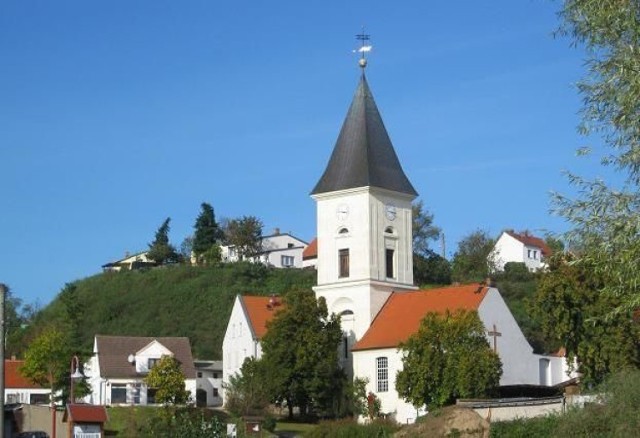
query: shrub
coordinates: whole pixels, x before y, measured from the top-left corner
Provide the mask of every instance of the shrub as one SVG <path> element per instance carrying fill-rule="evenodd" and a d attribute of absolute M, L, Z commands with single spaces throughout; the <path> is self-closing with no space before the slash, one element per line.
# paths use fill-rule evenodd
<path fill-rule="evenodd" d="M 321 421 L 318 426 L 304 436 L 310 438 L 382 438 L 391 437 L 400 427 L 392 421 L 379 419 L 365 425 L 359 424 L 353 420 Z"/>

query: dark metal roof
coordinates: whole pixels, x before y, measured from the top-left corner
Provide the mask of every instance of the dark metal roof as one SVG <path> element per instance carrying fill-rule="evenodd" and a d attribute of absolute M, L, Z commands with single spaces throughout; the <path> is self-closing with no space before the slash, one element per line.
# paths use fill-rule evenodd
<path fill-rule="evenodd" d="M 377 187 L 411 195 L 417 196 L 417 193 L 403 171 L 365 78 L 363 74 L 337 140 L 335 147 L 324 173 L 313 190 L 312 194 L 324 193 L 341 190 L 369 186 Z"/>

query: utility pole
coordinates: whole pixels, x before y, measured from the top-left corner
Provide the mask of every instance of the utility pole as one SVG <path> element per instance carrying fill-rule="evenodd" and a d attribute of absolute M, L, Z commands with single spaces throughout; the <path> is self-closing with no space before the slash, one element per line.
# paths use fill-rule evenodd
<path fill-rule="evenodd" d="M 441 256 L 446 259 L 446 249 L 445 234 L 443 231 L 441 234 L 441 249 L 442 251 Z"/>
<path fill-rule="evenodd" d="M 5 428 L 4 430 L 5 392 L 5 318 L 5 302 L 7 290 L 6 284 L 0 283 L 0 437 L 4 437 Z"/>

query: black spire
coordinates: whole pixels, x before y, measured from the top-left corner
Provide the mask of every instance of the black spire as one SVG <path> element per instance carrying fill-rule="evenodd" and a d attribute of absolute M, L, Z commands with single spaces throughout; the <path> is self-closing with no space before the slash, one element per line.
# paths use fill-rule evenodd
<path fill-rule="evenodd" d="M 361 79 L 341 130 L 332 154 L 324 173 L 315 187 L 311 194 L 316 194 L 368 186 L 376 187 L 416 196 L 417 193 L 403 171 L 374 100 L 363 71 Z"/>

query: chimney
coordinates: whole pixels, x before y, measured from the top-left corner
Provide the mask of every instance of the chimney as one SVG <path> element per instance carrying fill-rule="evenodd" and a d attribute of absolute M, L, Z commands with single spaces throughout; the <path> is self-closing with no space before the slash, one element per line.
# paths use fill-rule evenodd
<path fill-rule="evenodd" d="M 280 228 L 276 227 L 275 229 L 274 227 L 274 235 L 279 235 L 280 233 Z"/>

